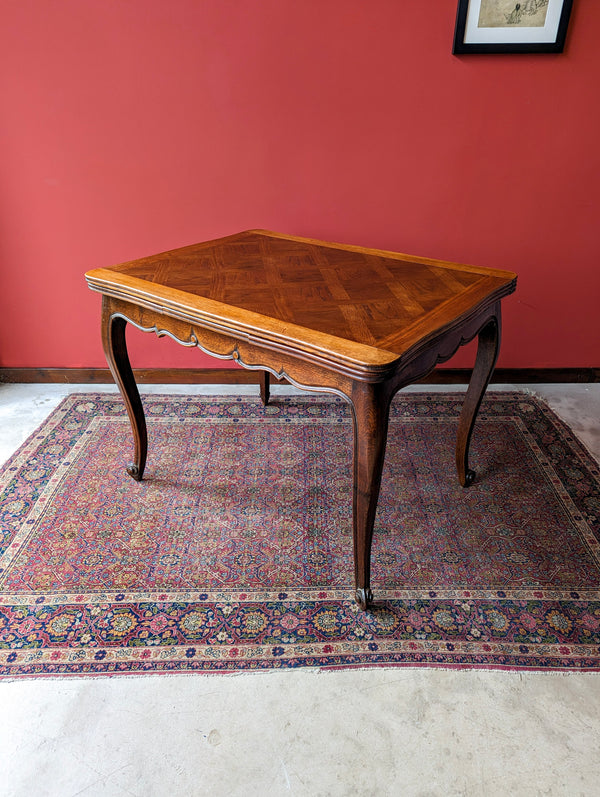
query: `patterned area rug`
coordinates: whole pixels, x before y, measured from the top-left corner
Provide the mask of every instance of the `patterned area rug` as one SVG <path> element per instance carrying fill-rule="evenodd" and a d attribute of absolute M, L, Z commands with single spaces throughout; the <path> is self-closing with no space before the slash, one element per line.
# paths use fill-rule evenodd
<path fill-rule="evenodd" d="M 122 400 L 113 394 L 69 396 L 0 472 L 0 673 L 6 677 L 130 673 L 252 670 L 268 668 L 421 665 L 442 667 L 600 670 L 600 476 L 598 466 L 547 406 L 524 394 L 491 394 L 484 401 L 474 435 L 471 462 L 479 474 L 472 488 L 462 490 L 454 473 L 453 450 L 461 397 L 451 394 L 401 394 L 394 400 L 373 549 L 374 609 L 364 613 L 354 604 L 351 517 L 351 424 L 348 406 L 338 398 L 277 398 L 265 409 L 257 399 L 159 396 L 145 397 L 150 436 L 149 463 L 144 481 L 136 484 L 125 473 L 133 444 Z"/>

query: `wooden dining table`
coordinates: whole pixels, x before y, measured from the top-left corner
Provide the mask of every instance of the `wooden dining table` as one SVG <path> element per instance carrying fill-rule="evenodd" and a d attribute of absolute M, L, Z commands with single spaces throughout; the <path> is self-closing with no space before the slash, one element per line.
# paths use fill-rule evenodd
<path fill-rule="evenodd" d="M 479 407 L 497 359 L 501 333 L 501 300 L 516 289 L 515 273 L 356 246 L 321 241 L 260 230 L 250 230 L 85 273 L 89 288 L 102 294 L 102 340 L 107 361 L 124 401 L 133 430 L 134 458 L 126 472 L 137 481 L 143 477 L 147 453 L 147 432 L 143 407 L 128 356 L 125 334 L 126 324 L 160 336 L 168 335 L 181 344 L 259 371 L 261 396 L 265 405 L 269 400 L 270 374 L 305 389 L 334 393 L 349 401 L 353 422 L 353 539 L 356 601 L 363 610 L 373 602 L 370 573 L 372 539 L 385 453 L 390 402 L 399 389 L 422 378 L 473 338 L 478 337 L 477 355 L 458 423 L 456 459 L 459 482 L 468 488 L 475 475 L 468 462 L 470 440 Z"/>

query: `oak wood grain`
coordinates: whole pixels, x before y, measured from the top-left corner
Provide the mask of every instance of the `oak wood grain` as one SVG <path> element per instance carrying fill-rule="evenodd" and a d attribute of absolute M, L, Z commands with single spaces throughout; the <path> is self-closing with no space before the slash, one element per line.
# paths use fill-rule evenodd
<path fill-rule="evenodd" d="M 292 354 L 310 355 L 317 361 L 356 376 L 384 377 L 400 362 L 411 358 L 411 350 L 451 327 L 460 325 L 469 315 L 514 291 L 516 276 L 512 273 L 456 264 L 383 251 L 317 241 L 262 231 L 249 231 L 215 241 L 198 244 L 111 267 L 91 270 L 85 276 L 92 289 L 224 334 L 242 336 L 250 342 L 269 347 L 277 344 Z"/>

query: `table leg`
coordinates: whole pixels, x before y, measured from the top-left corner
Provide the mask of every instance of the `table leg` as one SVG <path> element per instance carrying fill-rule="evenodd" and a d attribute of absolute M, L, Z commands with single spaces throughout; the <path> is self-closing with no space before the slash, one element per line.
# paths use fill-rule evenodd
<path fill-rule="evenodd" d="M 501 320 L 500 305 L 496 306 L 495 313 L 480 331 L 478 338 L 478 348 L 476 360 L 460 416 L 456 450 L 456 460 L 459 482 L 464 487 L 471 486 L 476 473 L 468 467 L 468 458 L 471 436 L 480 405 L 491 377 L 498 356 L 501 336 Z"/>
<path fill-rule="evenodd" d="M 145 467 L 147 452 L 147 431 L 143 407 L 130 363 L 127 350 L 125 332 L 127 322 L 121 315 L 113 315 L 110 304 L 110 299 L 103 297 L 102 324 L 102 338 L 105 355 L 112 374 L 124 400 L 134 435 L 134 461 L 127 469 L 127 473 L 138 482 L 142 479 Z"/>
<path fill-rule="evenodd" d="M 259 371 L 259 375 L 260 395 L 262 403 L 266 406 L 268 404 L 270 396 L 270 373 L 267 371 Z"/>
<path fill-rule="evenodd" d="M 363 610 L 367 609 L 372 600 L 372 592 L 370 586 L 370 566 L 372 538 L 386 447 L 389 410 L 391 397 L 378 386 L 360 383 L 355 386 L 352 395 L 352 402 L 354 421 L 353 504 L 353 527 L 356 601 Z"/>

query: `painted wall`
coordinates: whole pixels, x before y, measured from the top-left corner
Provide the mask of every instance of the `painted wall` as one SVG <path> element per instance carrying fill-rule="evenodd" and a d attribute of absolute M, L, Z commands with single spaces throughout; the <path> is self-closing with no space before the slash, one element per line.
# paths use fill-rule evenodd
<path fill-rule="evenodd" d="M 600 2 L 576 0 L 563 56 L 451 56 L 456 0 L 118 0 L 3 0 L 0 52 L 0 366 L 104 367 L 99 337 L 99 297 L 86 289 L 83 271 L 253 227 L 514 270 L 520 274 L 518 294 L 506 301 L 502 365 L 506 367 L 596 367 L 600 364 L 598 236 L 600 176 Z M 223 363 L 135 331 L 131 336 L 135 366 L 222 367 Z"/>

